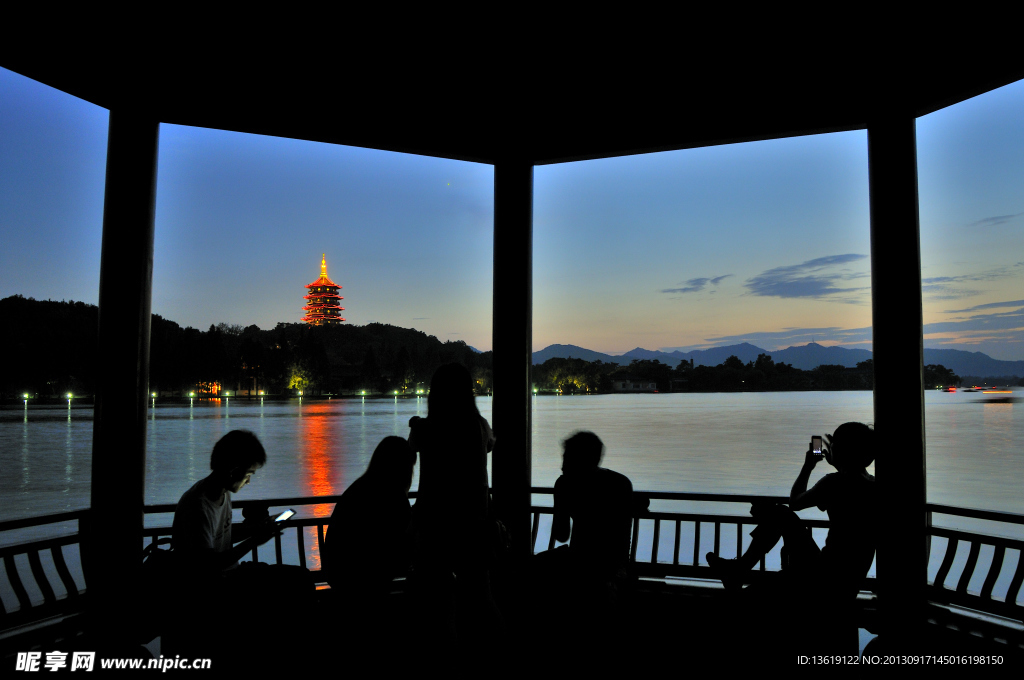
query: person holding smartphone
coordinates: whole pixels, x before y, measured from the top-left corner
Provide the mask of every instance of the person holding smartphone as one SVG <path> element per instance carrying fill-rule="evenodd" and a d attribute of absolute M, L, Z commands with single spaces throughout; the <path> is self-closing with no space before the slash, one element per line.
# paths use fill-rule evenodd
<path fill-rule="evenodd" d="M 848 422 L 838 427 L 831 437 L 814 438 L 790 492 L 790 504 L 760 503 L 752 506 L 751 514 L 759 523 L 751 533 L 751 545 L 741 556 L 735 559 L 724 559 L 708 552 L 706 559 L 728 590 L 740 590 L 746 572 L 753 568 L 781 539 L 783 568 L 782 592 L 778 593 L 791 608 L 815 611 L 817 620 L 843 621 L 838 647 L 848 647 L 850 638 L 847 618 L 874 557 L 877 541 L 878 503 L 875 479 L 866 469 L 874 460 L 876 448 L 875 432 L 864 423 Z M 830 525 L 824 548 L 820 548 L 795 512 L 815 505 L 828 514 Z M 810 474 L 822 459 L 836 469 L 808 488 Z"/>
<path fill-rule="evenodd" d="M 273 621 L 306 616 L 314 604 L 315 586 L 308 570 L 303 567 L 246 562 L 239 565 L 238 560 L 257 546 L 268 541 L 282 529 L 281 523 L 272 521 L 265 505 L 244 513 L 245 521 L 238 532 L 233 532 L 231 495 L 243 489 L 267 460 L 266 452 L 256 436 L 247 430 L 234 430 L 223 436 L 214 446 L 210 461 L 211 472 L 185 492 L 177 504 L 173 520 L 172 553 L 176 563 L 175 582 L 167 584 L 175 593 L 176 609 L 161 641 L 165 648 L 185 656 L 226 659 L 234 663 L 248 663 L 252 657 L 245 652 L 245 640 L 257 639 L 259 629 Z M 229 626 L 226 622 L 229 613 L 236 619 Z"/>

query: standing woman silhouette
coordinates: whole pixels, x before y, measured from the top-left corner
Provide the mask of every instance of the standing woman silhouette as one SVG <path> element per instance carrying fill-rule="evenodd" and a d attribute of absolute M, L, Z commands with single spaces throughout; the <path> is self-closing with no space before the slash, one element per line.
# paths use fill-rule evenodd
<path fill-rule="evenodd" d="M 415 539 L 414 572 L 424 619 L 423 634 L 437 638 L 429 643 L 437 651 L 457 641 L 467 652 L 482 651 L 481 645 L 500 619 L 491 594 L 487 560 L 488 546 L 486 538 L 490 499 L 486 463 L 495 441 L 492 429 L 476 408 L 472 379 L 468 370 L 460 364 L 447 364 L 439 368 L 433 376 L 428 397 L 428 418 L 411 418 L 409 444 L 420 456 L 420 476 L 417 500 L 413 512 Z"/>

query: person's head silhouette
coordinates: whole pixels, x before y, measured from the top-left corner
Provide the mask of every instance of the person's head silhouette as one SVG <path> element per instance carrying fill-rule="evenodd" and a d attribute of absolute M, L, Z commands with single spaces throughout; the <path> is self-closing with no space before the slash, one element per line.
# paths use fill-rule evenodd
<path fill-rule="evenodd" d="M 873 462 L 875 454 L 876 438 L 874 430 L 862 423 L 856 422 L 848 422 L 839 426 L 832 435 L 830 445 L 826 450 L 826 460 L 841 472 L 859 473 L 863 471 Z"/>
<path fill-rule="evenodd" d="M 266 452 L 258 439 L 250 430 L 233 430 L 224 435 L 215 445 L 211 454 L 210 467 L 215 478 L 226 490 L 236 493 L 248 483 L 255 472 L 267 462 Z"/>
<path fill-rule="evenodd" d="M 454 363 L 444 365 L 437 369 L 432 378 L 428 398 L 428 418 L 454 418 L 479 415 L 475 402 L 472 377 L 466 367 L 460 364 Z"/>
<path fill-rule="evenodd" d="M 367 478 L 384 487 L 395 488 L 408 492 L 411 485 L 413 470 L 416 460 L 416 454 L 410 447 L 406 439 L 396 436 L 387 436 L 379 443 L 373 453 L 365 474 Z"/>
<path fill-rule="evenodd" d="M 604 452 L 604 445 L 594 432 L 581 431 L 574 434 L 563 442 L 564 451 L 563 456 L 562 472 L 569 476 L 582 474 L 595 469 L 599 466 Z"/>

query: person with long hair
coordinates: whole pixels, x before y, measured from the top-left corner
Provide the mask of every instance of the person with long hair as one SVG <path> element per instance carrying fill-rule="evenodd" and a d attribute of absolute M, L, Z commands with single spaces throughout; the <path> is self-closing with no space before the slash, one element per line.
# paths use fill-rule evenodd
<path fill-rule="evenodd" d="M 468 370 L 460 364 L 447 364 L 439 368 L 432 378 L 428 400 L 428 418 L 413 417 L 410 422 L 410 446 L 421 455 L 418 495 L 413 512 L 415 539 L 414 574 L 420 594 L 421 612 L 429 622 L 423 628 L 437 638 L 438 648 L 455 641 L 471 646 L 499 618 L 491 593 L 487 559 L 489 548 L 487 540 L 490 517 L 490 499 L 487 472 L 487 455 L 493 448 L 495 440 L 493 432 L 476 407 L 472 379 Z"/>
<path fill-rule="evenodd" d="M 410 508 L 408 497 L 416 456 L 405 439 L 397 436 L 384 437 L 375 449 L 365 472 L 346 489 L 331 515 L 322 552 L 322 567 L 331 588 L 341 634 L 346 641 L 366 645 L 381 644 L 393 609 L 390 595 L 394 578 L 407 573 L 411 557 Z"/>

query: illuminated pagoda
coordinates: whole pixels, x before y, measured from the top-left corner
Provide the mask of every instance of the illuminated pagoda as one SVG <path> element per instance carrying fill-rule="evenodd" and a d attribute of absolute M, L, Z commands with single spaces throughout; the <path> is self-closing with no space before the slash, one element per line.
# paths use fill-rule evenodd
<path fill-rule="evenodd" d="M 335 324 L 346 320 L 339 315 L 345 309 L 338 304 L 343 298 L 337 292 L 342 288 L 327 277 L 326 254 L 322 257 L 320 277 L 315 281 L 305 286 L 310 292 L 303 297 L 309 302 L 303 309 L 307 312 L 302 321 L 315 326 Z"/>

